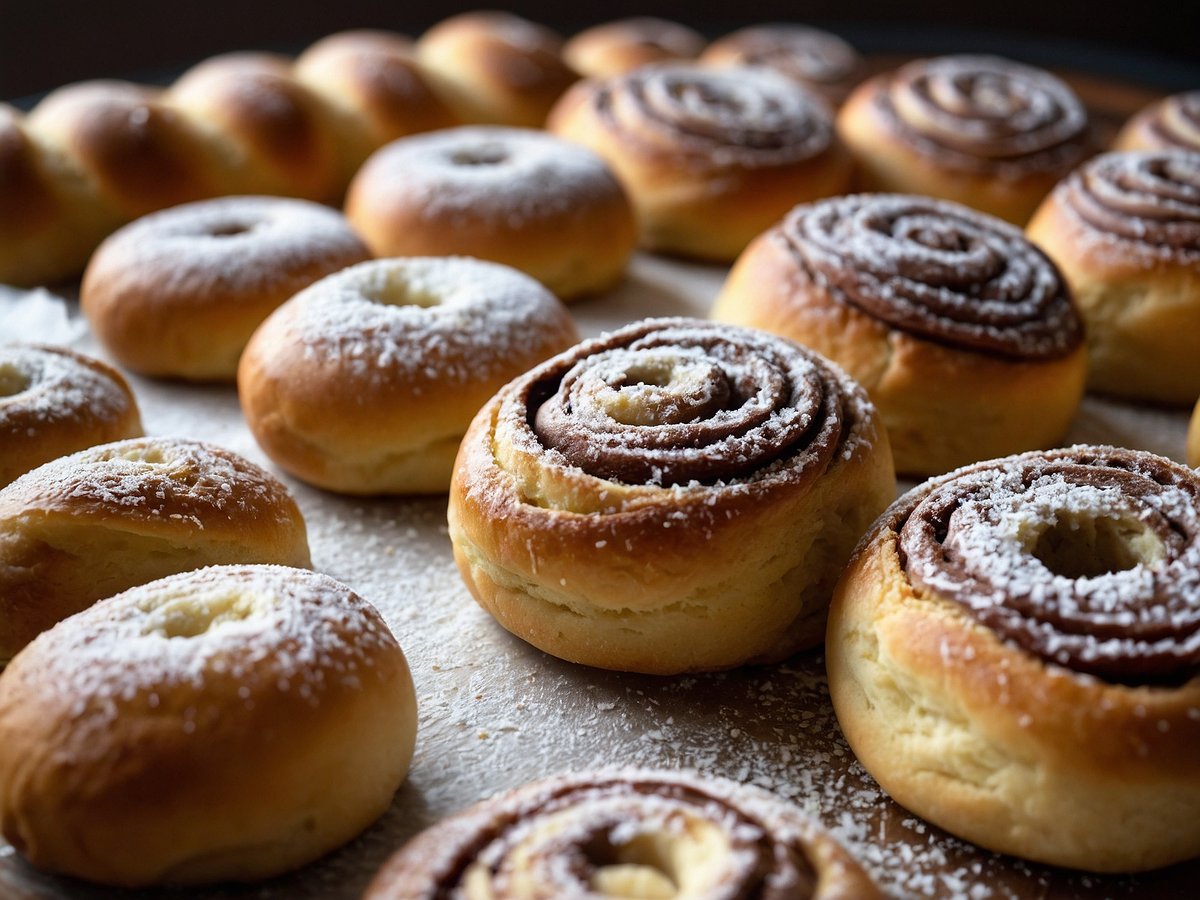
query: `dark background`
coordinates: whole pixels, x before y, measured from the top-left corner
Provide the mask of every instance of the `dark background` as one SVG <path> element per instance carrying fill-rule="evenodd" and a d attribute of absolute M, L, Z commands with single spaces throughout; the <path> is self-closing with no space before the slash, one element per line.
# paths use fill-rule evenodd
<path fill-rule="evenodd" d="M 690 24 L 714 37 L 746 23 L 769 21 L 803 21 L 837 30 L 865 51 L 935 53 L 962 50 L 991 50 L 1043 65 L 1096 70 L 1171 90 L 1200 88 L 1200 0 L 1120 0 L 940 0 L 810 0 L 786 2 L 729 1 L 706 8 L 693 0 L 515 0 L 504 7 L 569 33 L 587 25 L 628 14 L 655 14 Z M 383 27 L 415 35 L 451 13 L 479 7 L 476 2 L 421 4 L 399 0 L 295 0 L 270 3 L 259 0 L 91 0 L 0 0 L 0 98 L 12 99 L 39 93 L 71 81 L 100 76 L 164 80 L 177 73 L 181 65 L 224 50 L 273 49 L 295 52 L 322 35 L 349 27 Z"/>

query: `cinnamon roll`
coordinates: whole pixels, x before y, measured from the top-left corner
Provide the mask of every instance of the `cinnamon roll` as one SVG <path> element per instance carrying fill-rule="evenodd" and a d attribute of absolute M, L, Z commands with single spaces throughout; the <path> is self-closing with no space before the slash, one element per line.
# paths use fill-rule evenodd
<path fill-rule="evenodd" d="M 863 83 L 849 98 L 838 117 L 838 130 L 859 163 L 864 189 L 919 194 L 957 201 L 1023 226 L 1048 192 L 1092 151 L 1093 136 L 1084 106 L 1068 86 L 1045 71 L 992 56 L 949 56 L 917 61 Z"/>
<path fill-rule="evenodd" d="M 649 249 L 727 262 L 795 203 L 844 192 L 849 183 L 852 163 L 837 139 L 826 106 L 795 81 L 763 68 L 712 69 L 695 65 L 675 64 L 648 67 L 606 80 L 582 82 L 570 91 L 554 109 L 547 126 L 559 135 L 591 147 L 611 165 L 630 193 L 641 228 L 643 245 Z"/>
<path fill-rule="evenodd" d="M 704 48 L 706 39 L 693 29 L 675 22 L 647 16 L 640 16 L 606 23 L 589 28 L 577 34 L 566 43 L 562 54 L 567 63 L 586 78 L 603 78 L 621 74 L 648 64 L 696 58 Z"/>
<path fill-rule="evenodd" d="M 1171 95 L 1144 109 L 1130 120 L 1116 137 L 1113 149 L 1120 151 L 1149 150 L 1180 150 L 1200 152 L 1200 90 Z"/>
<path fill-rule="evenodd" d="M 0 345 L 0 489 L 25 472 L 59 457 L 95 445 L 142 435 L 142 425 L 136 399 L 122 375 L 106 364 L 63 347 L 26 344 Z"/>
<path fill-rule="evenodd" d="M 757 897 L 793 900 L 876 900 L 884 895 L 854 859 L 828 832 L 794 806 L 763 790 L 698 773 L 641 770 L 614 770 L 555 777 L 491 798 L 423 832 L 392 857 L 368 889 L 365 900 L 405 900 L 449 896 L 471 900 L 546 897 Z"/>
<path fill-rule="evenodd" d="M 445 19 L 423 34 L 416 45 L 417 59 L 431 84 L 462 122 L 473 124 L 496 124 L 535 128 L 541 127 L 554 103 L 579 76 L 562 58 L 563 39 L 550 29 L 507 12 L 485 11 L 464 13 Z"/>
<path fill-rule="evenodd" d="M 1038 211 L 1026 232 L 1060 267 L 1075 296 L 1087 326 L 1090 388 L 1105 393 L 1172 404 L 1191 404 L 1200 393 L 1200 360 L 1195 337 L 1200 331 L 1200 154 L 1178 151 L 1107 154 L 1088 163 L 1060 185 Z"/>
<path fill-rule="evenodd" d="M 830 617 L 826 648 L 831 694 L 841 727 L 862 764 L 901 805 L 959 836 L 993 850 L 1051 864 L 1097 871 L 1133 871 L 1165 866 L 1200 854 L 1200 583 L 1200 477 L 1191 469 L 1144 451 L 1081 446 L 981 463 L 923 485 L 897 501 L 864 538 L 839 584 Z"/>
<path fill-rule="evenodd" d="M 1082 323 L 1065 282 L 1053 264 L 1012 225 L 947 201 L 899 195 L 853 195 L 799 207 L 752 244 L 734 266 L 711 312 L 714 319 L 766 329 L 814 348 L 841 365 L 867 389 L 886 423 L 898 471 L 914 475 L 936 474 L 967 463 L 1008 453 L 1054 445 L 1065 434 L 1082 397 L 1086 370 Z"/>
<path fill-rule="evenodd" d="M 772 24 L 747 27 L 734 32 L 712 43 L 701 57 L 701 62 L 720 66 L 731 65 L 767 66 L 798 81 L 818 94 L 836 109 L 865 75 L 865 62 L 850 44 L 830 32 L 802 25 Z"/>
<path fill-rule="evenodd" d="M 471 593 L 505 628 L 554 656 L 603 668 L 660 674 L 719 669 L 777 660 L 820 642 L 830 590 L 855 541 L 893 495 L 894 482 L 886 437 L 864 392 L 825 359 L 772 335 L 687 319 L 647 320 L 580 344 L 509 383 L 477 415 L 460 448 L 451 486 L 448 520 L 456 561 Z"/>
<path fill-rule="evenodd" d="M 0 668 L 35 635 L 102 598 L 167 575 L 218 563 L 270 563 L 307 568 L 310 562 L 304 519 L 286 487 L 260 467 L 226 450 L 199 442 L 167 438 L 137 438 L 83 450 L 33 469 L 0 490 Z"/>

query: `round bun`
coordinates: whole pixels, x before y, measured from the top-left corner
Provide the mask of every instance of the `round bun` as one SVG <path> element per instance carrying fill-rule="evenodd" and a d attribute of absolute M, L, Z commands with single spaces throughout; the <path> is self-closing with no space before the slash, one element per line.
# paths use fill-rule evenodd
<path fill-rule="evenodd" d="M 883 894 L 860 866 L 833 837 L 798 808 L 761 789 L 694 772 L 620 769 L 553 777 L 486 800 L 426 830 L 393 856 L 368 889 L 365 900 L 417 900 L 433 896 L 503 897 L 509 884 L 520 884 L 528 897 L 758 897 L 777 896 L 795 900 L 881 900 Z"/>
<path fill-rule="evenodd" d="M 26 647 L 0 679 L 0 829 L 14 848 L 39 868 L 108 885 L 131 887 L 257 880 L 301 866 L 351 839 L 384 812 L 409 769 L 416 728 L 415 692 L 404 654 L 377 611 L 348 588 L 323 575 L 276 566 L 228 567 L 194 571 L 133 588 L 65 621 Z"/>
<path fill-rule="evenodd" d="M 587 78 L 603 78 L 621 74 L 648 64 L 696 58 L 707 44 L 705 38 L 693 29 L 675 22 L 647 16 L 640 16 L 609 22 L 586 29 L 569 40 L 563 48 L 563 58 L 576 71 Z"/>
<path fill-rule="evenodd" d="M 1200 394 L 1200 359 L 1195 338 L 1200 332 L 1200 154 L 1177 151 L 1109 154 L 1093 159 L 1063 182 L 1043 204 L 1028 227 L 1028 236 L 1056 262 L 1070 286 L 1086 322 L 1089 357 L 1089 387 L 1099 392 L 1166 403 L 1191 405 Z"/>
<path fill-rule="evenodd" d="M 658 674 L 724 669 L 748 663 L 776 661 L 820 642 L 832 587 L 856 540 L 895 494 L 892 462 L 884 432 L 862 390 L 828 362 L 803 348 L 766 334 L 687 319 L 645 320 L 571 349 L 512 382 L 479 412 L 461 446 L 451 487 L 448 520 L 456 561 L 472 596 L 506 629 L 557 657 L 602 668 Z"/>
<path fill-rule="evenodd" d="M 712 43 L 701 57 L 701 63 L 721 66 L 746 65 L 769 67 L 798 81 L 818 94 L 834 108 L 841 104 L 865 74 L 865 62 L 852 46 L 832 33 L 803 25 L 774 24 L 747 27 L 734 32 Z"/>
<path fill-rule="evenodd" d="M 426 32 L 417 43 L 417 57 L 437 89 L 462 122 L 511 125 L 534 128 L 541 127 L 555 101 L 579 76 L 562 60 L 562 39 L 551 30 L 507 12 L 470 12 L 447 18 Z"/>
<path fill-rule="evenodd" d="M 1104 872 L 1136 871 L 1165 866 L 1200 854 L 1200 581 L 1200 479 L 1194 471 L 1148 453 L 1103 447 L 1076 447 L 982 463 L 921 486 L 894 504 L 865 537 L 841 580 L 830 615 L 826 652 L 832 701 L 845 736 L 864 767 L 898 803 L 949 832 L 991 850 L 1054 865 Z"/>
<path fill-rule="evenodd" d="M 1187 458 L 1188 464 L 1194 467 L 1200 467 L 1200 401 L 1198 401 L 1191 415 L 1187 437 Z"/>
<path fill-rule="evenodd" d="M 577 340 L 574 324 L 563 306 L 536 281 L 506 266 L 461 257 L 378 260 L 361 264 L 318 282 L 278 309 L 255 334 L 243 355 L 238 374 L 239 395 L 248 426 L 265 452 L 281 467 L 307 482 L 329 490 L 353 494 L 445 492 L 460 439 L 476 411 L 502 384 Z"/>
<path fill-rule="evenodd" d="M 608 166 L 591 151 L 538 131 L 478 125 L 412 137 L 390 144 L 371 157 L 351 184 L 345 214 L 377 256 L 432 256 L 469 255 L 509 265 L 530 274 L 563 299 L 604 290 L 620 279 L 637 240 L 636 225 L 629 199 Z"/>
<path fill-rule="evenodd" d="M 561 136 L 592 148 L 610 164 L 629 192 L 638 217 L 643 245 L 649 249 L 730 262 L 748 242 L 797 203 L 844 192 L 850 183 L 851 161 L 837 140 L 826 105 L 797 83 L 765 68 L 717 69 L 683 64 L 646 67 L 614 78 L 582 82 L 569 91 L 553 112 L 547 127 Z"/>
<path fill-rule="evenodd" d="M 338 212 L 304 201 L 265 197 L 233 197 L 186 204 L 146 216 L 112 234 L 95 253 L 85 273 L 80 292 L 81 307 L 98 339 L 121 364 L 144 375 L 201 380 L 233 380 L 238 359 L 251 334 L 269 313 L 300 290 L 324 276 L 370 257 L 369 251 Z"/>
<path fill-rule="evenodd" d="M 155 579 L 207 565 L 227 563 L 274 563 L 297 566 L 310 565 L 304 519 L 286 488 L 266 471 L 229 451 L 197 442 L 165 438 L 138 438 L 100 446 L 57 459 L 21 476 L 0 491 L 0 667 L 39 633 L 106 596 Z"/>
<path fill-rule="evenodd" d="M 346 183 L 371 152 L 393 140 L 412 134 L 458 125 L 459 120 L 433 91 L 426 76 L 416 63 L 414 43 L 409 38 L 387 31 L 356 30 L 336 33 L 313 44 L 296 59 L 293 71 L 295 78 L 319 95 L 339 117 L 339 129 L 347 142 L 342 184 Z"/>
<path fill-rule="evenodd" d="M 124 378 L 118 372 L 102 362 L 62 347 L 21 344 L 0 345 L 0 488 L 37 466 L 81 449 L 143 434 L 137 401 Z"/>
<path fill-rule="evenodd" d="M 1055 444 L 1064 436 L 1081 400 L 1087 368 L 1082 323 L 1065 282 L 1053 264 L 1008 223 L 946 201 L 898 195 L 850 195 L 795 208 L 780 224 L 756 240 L 734 266 L 711 312 L 714 319 L 768 330 L 805 344 L 840 364 L 866 388 L 886 425 L 898 471 L 914 475 L 936 474 L 973 461 Z"/>
<path fill-rule="evenodd" d="M 837 129 L 860 165 L 863 189 L 918 194 L 956 201 L 1023 226 L 1052 187 L 1091 153 L 1093 139 L 1085 108 L 1069 87 L 1046 71 L 990 56 L 949 56 L 914 62 L 861 84 L 842 108 Z"/>
<path fill-rule="evenodd" d="M 1179 150 L 1200 153 L 1200 89 L 1167 97 L 1147 107 L 1127 122 L 1115 140 L 1113 149 L 1121 151 L 1152 150 Z"/>

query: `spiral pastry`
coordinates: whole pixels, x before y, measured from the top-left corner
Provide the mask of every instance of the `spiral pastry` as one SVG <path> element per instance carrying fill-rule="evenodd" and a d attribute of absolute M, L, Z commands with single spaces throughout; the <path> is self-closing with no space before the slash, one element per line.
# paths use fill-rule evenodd
<path fill-rule="evenodd" d="M 1200 331 L 1200 154 L 1181 151 L 1112 153 L 1096 158 L 1072 174 L 1046 200 L 1031 222 L 1027 234 L 1056 262 L 1074 293 L 1087 326 L 1089 361 L 1089 387 L 1100 392 L 1173 404 L 1191 404 L 1200 392 L 1200 356 L 1195 351 L 1194 335 Z"/>
<path fill-rule="evenodd" d="M 20 475 L 54 459 L 91 446 L 142 435 L 142 425 L 136 399 L 122 375 L 104 363 L 62 347 L 24 344 L 0 344 L 0 489 Z"/>
<path fill-rule="evenodd" d="M 368 890 L 365 900 L 415 900 L 454 896 L 467 900 L 566 897 L 742 897 L 769 900 L 881 899 L 882 892 L 831 835 L 792 805 L 761 789 L 689 772 L 614 770 L 550 778 L 486 800 L 422 833 L 391 858 Z"/>
<path fill-rule="evenodd" d="M 914 62 L 861 84 L 844 106 L 838 118 L 839 132 L 861 165 L 863 186 L 871 190 L 896 191 L 955 200 L 1017 224 L 1024 224 L 1051 188 L 1090 153 L 1093 138 L 1084 106 L 1067 86 L 1047 72 L 996 57 L 952 56 Z"/>
<path fill-rule="evenodd" d="M 913 474 L 935 474 L 977 460 L 1056 443 L 1065 432 L 1082 395 L 1085 367 L 1082 324 L 1065 284 L 1054 265 L 1013 227 L 1001 221 L 947 201 L 899 195 L 852 195 L 797 207 L 777 226 L 756 240 L 736 263 L 712 310 L 712 318 L 771 331 L 812 347 L 840 364 L 869 391 L 887 425 L 898 470 Z"/>
<path fill-rule="evenodd" d="M 1200 152 L 1200 90 L 1169 96 L 1143 110 L 1131 119 L 1118 135 L 1114 143 L 1114 149 L 1121 151 L 1152 150 L 1180 150 Z"/>
<path fill-rule="evenodd" d="M 895 503 L 861 542 L 837 589 L 826 642 L 832 699 L 845 735 L 865 767 L 899 803 L 942 827 L 987 848 L 1057 865 L 1100 871 L 1132 871 L 1167 865 L 1200 854 L 1200 713 L 1200 477 L 1191 469 L 1142 451 L 1079 446 L 981 463 L 923 485 Z"/>
<path fill-rule="evenodd" d="M 770 335 L 685 319 L 640 322 L 602 338 L 584 342 L 508 384 L 477 416 L 460 449 L 451 486 L 449 525 L 457 563 L 472 594 L 506 629 L 558 657 L 605 668 L 652 673 L 723 669 L 754 661 L 777 660 L 819 641 L 831 586 L 855 541 L 895 490 L 886 440 L 863 391 L 822 358 Z"/>
<path fill-rule="evenodd" d="M 582 82 L 566 94 L 552 113 L 547 126 L 557 134 L 592 148 L 610 164 L 631 194 L 646 248 L 723 261 L 731 261 L 750 239 L 776 220 L 795 203 L 843 192 L 849 186 L 850 160 L 836 138 L 828 108 L 801 86 L 786 77 L 762 68 L 713 69 L 684 63 L 647 67 L 605 80 Z"/>
<path fill-rule="evenodd" d="M 765 66 L 776 70 L 798 81 L 818 94 L 834 108 L 841 104 L 864 75 L 865 62 L 852 46 L 831 32 L 806 26 L 777 24 L 742 28 L 712 43 L 701 57 L 701 62 L 720 66 L 733 65 Z"/>
<path fill-rule="evenodd" d="M 271 563 L 307 567 L 310 562 L 304 519 L 286 487 L 266 471 L 231 452 L 199 442 L 165 438 L 137 438 L 83 450 L 33 469 L 0 490 L 0 667 L 40 632 L 106 596 L 172 574 L 221 563 Z"/>
<path fill-rule="evenodd" d="M 695 30 L 679 23 L 654 17 L 639 16 L 614 21 L 588 28 L 572 37 L 564 46 L 563 58 L 576 71 L 588 78 L 604 78 L 624 73 L 645 65 L 694 58 L 700 55 L 706 44 L 705 38 Z"/>

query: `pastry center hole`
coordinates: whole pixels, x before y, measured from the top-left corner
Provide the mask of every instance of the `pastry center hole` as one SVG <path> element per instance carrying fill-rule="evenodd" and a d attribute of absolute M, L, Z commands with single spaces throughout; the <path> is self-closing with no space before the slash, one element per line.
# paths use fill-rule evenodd
<path fill-rule="evenodd" d="M 144 634 L 156 633 L 168 638 L 192 638 L 200 636 L 227 622 L 243 621 L 254 616 L 270 604 L 266 599 L 240 593 L 198 597 L 192 594 L 171 598 L 148 610 L 149 619 L 143 629 Z"/>
<path fill-rule="evenodd" d="M 11 364 L 0 364 L 0 397 L 14 396 L 23 392 L 30 387 L 31 381 L 27 375 Z"/>
<path fill-rule="evenodd" d="M 594 868 L 590 888 L 602 896 L 632 900 L 669 900 L 679 894 L 680 888 L 674 869 L 672 849 L 665 835 L 653 833 L 635 835 L 631 840 L 616 843 L 607 835 L 597 837 L 585 851 Z"/>
<path fill-rule="evenodd" d="M 424 285 L 401 272 L 395 272 L 390 274 L 385 283 L 377 289 L 365 291 L 364 295 L 371 301 L 390 306 L 414 306 L 424 308 L 430 308 L 438 306 L 442 303 L 442 299 L 430 285 Z"/>
<path fill-rule="evenodd" d="M 468 167 L 494 166 L 505 162 L 508 158 L 508 152 L 501 147 L 485 145 L 454 151 L 449 158 L 454 165 Z"/>
<path fill-rule="evenodd" d="M 1054 574 L 1073 579 L 1094 577 L 1129 570 L 1140 564 L 1152 564 L 1162 558 L 1164 549 L 1161 539 L 1135 518 L 1060 514 L 1056 522 L 1039 535 L 1032 549 L 1033 555 Z"/>
<path fill-rule="evenodd" d="M 253 226 L 242 223 L 231 222 L 210 227 L 207 232 L 209 236 L 216 238 L 232 237 L 245 234 L 253 230 Z"/>
<path fill-rule="evenodd" d="M 598 399 L 608 417 L 624 425 L 641 426 L 671 425 L 703 421 L 722 409 L 731 394 L 727 379 L 710 363 L 667 356 L 644 355 L 641 359 L 602 376 L 604 384 L 598 393 Z"/>

